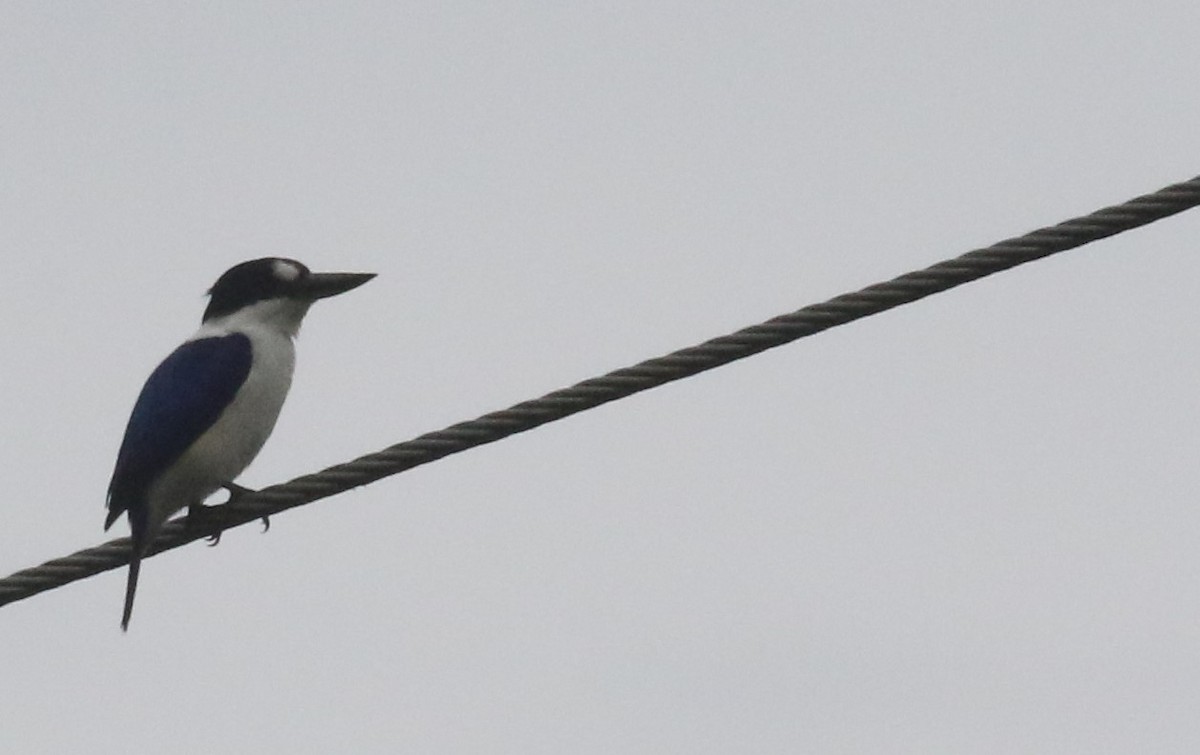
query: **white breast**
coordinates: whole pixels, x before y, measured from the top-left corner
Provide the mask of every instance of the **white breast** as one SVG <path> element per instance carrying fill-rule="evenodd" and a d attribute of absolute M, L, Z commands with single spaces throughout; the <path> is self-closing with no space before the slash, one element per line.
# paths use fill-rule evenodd
<path fill-rule="evenodd" d="M 233 481 L 251 462 L 260 451 L 273 429 L 291 384 L 295 357 L 292 334 L 275 328 L 250 326 L 236 328 L 250 338 L 252 347 L 252 363 L 247 379 L 231 403 L 214 423 L 148 491 L 151 532 L 174 513 L 186 507 L 200 503 L 223 485 Z M 198 338 L 227 333 L 232 329 L 218 325 L 204 327 L 193 337 Z"/>

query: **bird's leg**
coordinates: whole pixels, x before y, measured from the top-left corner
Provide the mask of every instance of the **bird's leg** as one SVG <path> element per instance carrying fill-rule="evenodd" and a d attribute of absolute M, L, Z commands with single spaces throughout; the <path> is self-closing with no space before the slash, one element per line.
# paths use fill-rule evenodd
<path fill-rule="evenodd" d="M 233 503 L 246 495 L 257 492 L 253 490 L 232 482 L 228 482 L 221 486 L 230 493 L 227 503 Z"/>
<path fill-rule="evenodd" d="M 232 504 L 236 505 L 241 498 L 256 491 L 236 484 L 231 482 L 221 486 L 229 492 L 229 497 L 225 504 Z M 267 532 L 270 527 L 270 521 L 268 516 L 264 516 L 260 518 L 264 525 L 263 533 Z"/>
<path fill-rule="evenodd" d="M 206 506 L 198 503 L 188 506 L 185 524 L 185 530 L 194 533 L 203 533 L 210 547 L 218 544 L 224 529 L 225 516 L 218 506 Z"/>
<path fill-rule="evenodd" d="M 228 527 L 230 515 L 237 507 L 241 498 L 256 491 L 230 482 L 221 486 L 229 492 L 229 498 L 222 504 L 207 506 L 198 503 L 188 507 L 187 512 L 186 527 L 189 532 L 203 533 L 210 546 L 218 545 L 224 530 Z M 270 527 L 269 517 L 263 515 L 264 533 Z"/>

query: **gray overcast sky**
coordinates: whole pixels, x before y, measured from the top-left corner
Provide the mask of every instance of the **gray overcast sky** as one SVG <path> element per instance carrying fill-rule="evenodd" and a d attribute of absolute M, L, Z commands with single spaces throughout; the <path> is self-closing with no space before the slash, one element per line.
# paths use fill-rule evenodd
<path fill-rule="evenodd" d="M 118 630 L 125 573 L 111 572 L 1 609 L 0 749 L 13 752 L 779 752 L 1195 752 L 1200 745 L 1200 452 L 1195 300 L 1200 213 L 1192 212 L 278 517 L 268 535 L 243 527 L 212 550 L 196 545 L 147 561 L 131 632 Z M 1196 2 L 911 2 L 902 3 L 203 3 L 5 3 L 0 6 L 0 331 L 5 494 L 0 569 L 4 574 L 102 541 L 104 492 L 129 409 L 146 374 L 198 324 L 205 289 L 230 265 L 255 256 L 292 255 L 316 269 L 378 271 L 369 286 L 315 307 L 300 338 L 296 384 L 272 440 L 240 482 L 267 485 L 1200 173 Z"/>

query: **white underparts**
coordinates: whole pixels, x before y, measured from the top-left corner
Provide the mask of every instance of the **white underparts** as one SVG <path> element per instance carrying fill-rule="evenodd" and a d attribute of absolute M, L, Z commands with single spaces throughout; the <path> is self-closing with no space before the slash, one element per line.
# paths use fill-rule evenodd
<path fill-rule="evenodd" d="M 204 324 L 191 340 L 240 332 L 250 339 L 252 350 L 251 368 L 244 383 L 214 424 L 190 446 L 174 464 L 150 486 L 147 497 L 149 512 L 148 533 L 150 541 L 168 518 L 184 508 L 198 504 L 242 473 L 257 455 L 272 432 L 291 384 L 295 359 L 293 339 L 309 303 L 285 299 L 260 302 L 223 318 L 217 318 Z"/>

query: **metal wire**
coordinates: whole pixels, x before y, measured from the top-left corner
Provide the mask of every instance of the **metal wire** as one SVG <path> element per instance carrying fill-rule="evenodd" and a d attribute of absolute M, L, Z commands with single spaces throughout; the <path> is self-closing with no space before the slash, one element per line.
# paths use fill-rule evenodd
<path fill-rule="evenodd" d="M 227 510 L 225 525 L 230 528 L 349 490 L 465 450 L 491 442 L 675 380 L 679 380 L 786 343 L 1036 260 L 1144 225 L 1200 205 L 1199 177 L 1114 206 L 947 260 L 720 337 L 589 380 L 376 452 L 245 496 Z M 130 539 L 121 538 L 14 573 L 0 581 L 0 606 L 129 563 Z M 180 518 L 168 523 L 150 550 L 150 555 L 176 548 L 205 535 L 186 530 Z"/>

